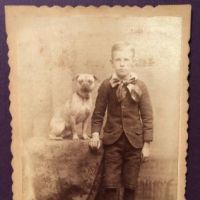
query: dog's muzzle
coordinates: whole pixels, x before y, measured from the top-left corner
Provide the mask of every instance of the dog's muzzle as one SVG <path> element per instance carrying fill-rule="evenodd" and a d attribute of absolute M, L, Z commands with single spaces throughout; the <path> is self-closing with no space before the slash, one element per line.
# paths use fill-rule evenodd
<path fill-rule="evenodd" d="M 92 90 L 92 88 L 88 85 L 83 85 L 81 88 L 82 91 L 85 92 L 91 92 Z"/>

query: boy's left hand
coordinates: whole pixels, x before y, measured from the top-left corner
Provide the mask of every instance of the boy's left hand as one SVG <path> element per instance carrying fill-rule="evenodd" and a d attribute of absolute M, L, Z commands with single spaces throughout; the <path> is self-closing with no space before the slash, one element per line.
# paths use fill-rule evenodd
<path fill-rule="evenodd" d="M 143 147 L 142 150 L 142 161 L 144 162 L 148 161 L 148 159 L 150 155 L 150 143 L 145 142 Z"/>

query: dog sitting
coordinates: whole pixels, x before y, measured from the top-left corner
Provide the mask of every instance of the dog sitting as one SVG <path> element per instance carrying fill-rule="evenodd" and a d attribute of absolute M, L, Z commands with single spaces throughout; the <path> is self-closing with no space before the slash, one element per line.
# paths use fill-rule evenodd
<path fill-rule="evenodd" d="M 49 138 L 52 139 L 62 139 L 72 133 L 73 139 L 78 141 L 79 137 L 77 133 L 77 124 L 83 123 L 82 124 L 82 135 L 83 139 L 88 139 L 88 136 L 86 132 L 87 130 L 88 121 L 91 113 L 92 106 L 92 102 L 91 93 L 95 85 L 95 82 L 97 79 L 94 75 L 90 74 L 79 74 L 72 80 L 74 80 L 76 84 L 76 88 L 74 93 L 73 94 L 71 99 L 66 101 L 65 105 L 63 106 L 58 110 L 56 112 L 50 122 L 50 133 Z"/>

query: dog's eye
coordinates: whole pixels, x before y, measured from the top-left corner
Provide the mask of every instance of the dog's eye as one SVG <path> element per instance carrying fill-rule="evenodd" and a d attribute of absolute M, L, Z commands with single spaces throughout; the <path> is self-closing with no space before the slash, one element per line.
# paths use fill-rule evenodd
<path fill-rule="evenodd" d="M 82 83 L 83 83 L 83 80 L 80 80 L 77 82 Z"/>
<path fill-rule="evenodd" d="M 91 85 L 92 81 L 93 80 L 88 80 L 88 84 L 89 82 Z"/>

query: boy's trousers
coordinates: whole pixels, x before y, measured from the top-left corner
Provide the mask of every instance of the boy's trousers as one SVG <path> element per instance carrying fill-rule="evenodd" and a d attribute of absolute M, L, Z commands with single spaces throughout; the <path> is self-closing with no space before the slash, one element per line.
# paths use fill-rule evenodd
<path fill-rule="evenodd" d="M 141 163 L 141 152 L 142 148 L 134 148 L 129 142 L 125 134 L 123 132 L 122 134 L 118 140 L 113 144 L 109 145 L 104 145 L 104 160 L 103 181 L 103 187 L 106 189 L 110 188 L 111 189 L 123 187 L 127 189 L 135 190 L 136 187 Z"/>

